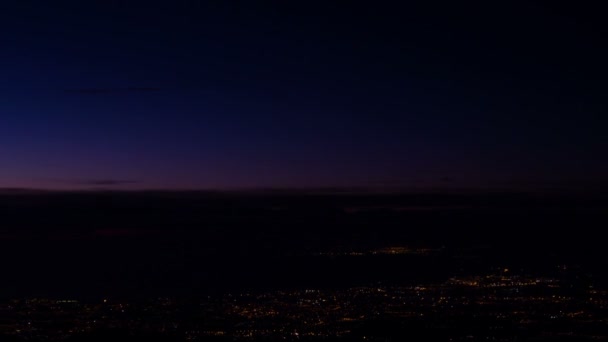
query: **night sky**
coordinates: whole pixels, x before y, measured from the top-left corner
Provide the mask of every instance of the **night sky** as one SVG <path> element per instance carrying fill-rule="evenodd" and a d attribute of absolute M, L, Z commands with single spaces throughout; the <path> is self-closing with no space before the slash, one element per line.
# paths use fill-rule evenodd
<path fill-rule="evenodd" d="M 363 187 L 400 188 L 596 186 L 608 182 L 607 131 L 608 26 L 604 9 L 590 1 L 447 1 L 443 2 L 253 1 L 71 1 L 18 1 L 0 3 L 0 188 L 91 189 L 221 189 L 275 187 Z"/>

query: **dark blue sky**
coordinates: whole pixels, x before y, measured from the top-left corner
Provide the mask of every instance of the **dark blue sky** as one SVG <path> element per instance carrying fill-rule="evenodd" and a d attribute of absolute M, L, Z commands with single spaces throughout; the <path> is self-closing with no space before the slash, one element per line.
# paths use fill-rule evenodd
<path fill-rule="evenodd" d="M 606 28 L 600 7 L 582 4 L 570 5 L 556 1 L 497 4 L 493 2 L 411 2 L 407 4 L 332 2 L 206 2 L 178 0 L 161 3 L 130 1 L 3 1 L 0 7 L 0 159 L 0 187 L 69 188 L 217 188 L 349 186 L 393 187 L 562 186 L 605 183 L 608 168 L 606 122 Z"/>

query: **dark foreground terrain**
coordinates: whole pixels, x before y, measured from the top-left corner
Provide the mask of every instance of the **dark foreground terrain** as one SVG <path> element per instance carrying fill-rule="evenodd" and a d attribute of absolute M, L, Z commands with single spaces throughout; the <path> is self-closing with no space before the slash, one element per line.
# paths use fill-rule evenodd
<path fill-rule="evenodd" d="M 3 220 L 0 242 L 4 279 L 0 296 L 0 332 L 3 341 L 194 341 L 217 340 L 433 340 L 502 341 L 600 340 L 608 338 L 608 301 L 605 244 L 597 235 L 608 222 L 607 200 L 600 195 L 546 192 L 541 193 L 461 192 L 419 194 L 318 191 L 278 191 L 237 193 L 113 192 L 66 193 L 13 191 L 0 194 L 0 212 Z"/>

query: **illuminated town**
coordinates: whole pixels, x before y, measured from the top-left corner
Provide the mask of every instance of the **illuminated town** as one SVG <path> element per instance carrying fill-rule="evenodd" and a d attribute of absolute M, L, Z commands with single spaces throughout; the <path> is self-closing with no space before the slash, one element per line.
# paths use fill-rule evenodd
<path fill-rule="evenodd" d="M 381 255 L 416 255 L 425 256 L 440 252 L 443 250 L 440 248 L 417 248 L 401 246 L 392 246 L 383 248 L 368 250 L 339 250 L 328 252 L 324 252 L 318 253 L 315 255 L 326 256 L 358 256 Z"/>
<path fill-rule="evenodd" d="M 300 289 L 231 293 L 186 300 L 161 297 L 153 300 L 128 301 L 108 298 L 91 301 L 82 301 L 67 299 L 24 299 L 5 301 L 0 305 L 0 333 L 26 340 L 41 341 L 46 340 L 55 341 L 107 329 L 122 329 L 129 332 L 161 334 L 182 341 L 201 341 L 210 339 L 241 340 L 292 340 L 305 339 L 386 340 L 423 334 L 440 340 L 495 341 L 534 340 L 550 340 L 563 337 L 608 340 L 608 291 L 587 282 L 573 281 L 566 273 L 561 277 L 536 277 L 513 272 L 507 268 L 496 268 L 493 272 L 482 275 L 453 277 L 444 282 L 402 286 L 377 285 L 339 289 Z M 563 271 L 561 264 L 557 269 Z"/>

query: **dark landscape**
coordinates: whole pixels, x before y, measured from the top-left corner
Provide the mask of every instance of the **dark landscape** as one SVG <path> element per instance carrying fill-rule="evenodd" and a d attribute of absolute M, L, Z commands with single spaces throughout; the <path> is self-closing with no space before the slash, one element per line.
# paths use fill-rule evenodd
<path fill-rule="evenodd" d="M 78 340 L 157 337 L 172 340 L 306 339 L 381 340 L 422 336 L 441 339 L 472 340 L 529 338 L 543 340 L 605 337 L 608 332 L 605 318 L 608 302 L 608 281 L 605 270 L 608 261 L 596 232 L 607 225 L 608 216 L 606 196 L 550 193 L 384 193 L 336 192 L 331 190 L 244 192 L 30 192 L 14 190 L 0 195 L 5 222 L 1 250 L 3 260 L 19 260 L 6 263 L 1 305 L 2 333 L 25 340 Z M 559 233 L 578 227 L 576 237 Z M 488 229 L 509 233 L 488 233 Z M 544 226 L 541 234 L 535 227 Z"/>

